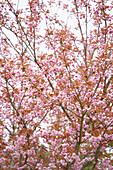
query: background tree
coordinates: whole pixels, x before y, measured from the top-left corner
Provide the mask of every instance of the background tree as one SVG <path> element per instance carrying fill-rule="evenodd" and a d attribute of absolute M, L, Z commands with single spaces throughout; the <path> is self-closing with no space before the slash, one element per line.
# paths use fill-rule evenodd
<path fill-rule="evenodd" d="M 0 3 L 0 31 L 1 35 L 0 52 L 0 147 L 0 169 L 48 169 L 77 170 L 112 169 L 113 164 L 112 159 L 113 152 L 112 148 L 113 142 L 113 53 L 112 44 L 113 46 L 113 25 L 112 21 L 113 17 L 112 12 L 113 3 L 105 0 L 71 0 L 66 3 L 65 1 L 48 1 L 28 0 L 26 8 L 20 9 L 10 0 L 5 0 Z M 42 137 L 44 145 L 41 144 L 40 139 Z"/>

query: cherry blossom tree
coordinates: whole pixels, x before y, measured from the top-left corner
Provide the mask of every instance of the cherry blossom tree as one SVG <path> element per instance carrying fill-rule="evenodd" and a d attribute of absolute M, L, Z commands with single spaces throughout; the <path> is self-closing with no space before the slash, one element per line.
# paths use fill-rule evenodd
<path fill-rule="evenodd" d="M 6 169 L 30 170 L 34 169 L 41 170 L 91 170 L 106 169 L 113 170 L 113 152 L 112 148 L 113 144 L 113 53 L 113 16 L 112 14 L 113 2 L 106 0 L 71 0 L 67 1 L 37 0 L 26 0 L 27 5 L 21 9 L 11 0 L 2 0 L 0 3 L 0 33 L 1 37 L 0 46 L 0 169 Z"/>

